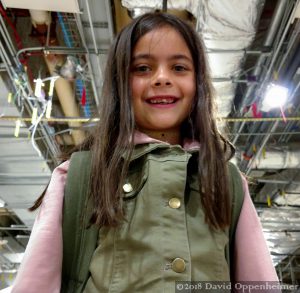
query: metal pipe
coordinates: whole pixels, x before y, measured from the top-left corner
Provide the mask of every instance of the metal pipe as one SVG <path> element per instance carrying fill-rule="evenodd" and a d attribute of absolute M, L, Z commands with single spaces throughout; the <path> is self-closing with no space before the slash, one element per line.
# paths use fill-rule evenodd
<path fill-rule="evenodd" d="M 3 39 L 5 40 L 8 48 L 10 52 L 11 56 L 15 56 L 16 52 L 15 48 L 12 42 L 10 37 L 9 36 L 9 32 L 8 34 L 7 28 L 4 22 L 2 15 L 0 13 L 0 24 L 1 22 L 0 28 Z"/>
<path fill-rule="evenodd" d="M 300 27 L 300 23 L 298 23 L 297 27 L 295 29 L 292 33 L 290 40 L 290 41 L 287 48 L 286 47 L 286 52 L 284 58 L 283 57 L 278 67 L 278 71 L 280 71 L 283 66 L 286 65 L 286 61 L 287 57 L 291 51 L 294 45 L 299 43 L 298 38 L 299 40 Z M 299 53 L 295 53 L 296 58 L 297 58 Z M 286 76 L 284 76 L 284 79 L 286 79 Z M 298 47 L 299 49 L 299 44 Z"/>
<path fill-rule="evenodd" d="M 78 14 L 74 14 L 79 33 L 84 47 L 87 49 L 87 47 L 86 41 L 84 36 L 83 29 L 80 19 L 79 15 Z M 98 92 L 95 81 L 94 74 L 91 74 L 91 82 L 94 94 L 95 100 L 97 107 L 99 107 L 99 103 L 100 101 Z M 88 50 L 87 50 L 86 57 L 88 68 L 91 73 L 93 72 L 90 60 L 90 56 Z"/>
<path fill-rule="evenodd" d="M 288 1 L 284 0 L 278 0 L 275 10 L 274 16 L 273 16 L 268 33 L 265 40 L 263 44 L 263 46 L 272 46 L 273 43 L 279 26 L 280 26 L 281 21 L 284 14 L 285 8 L 288 3 Z M 261 72 L 262 65 L 265 60 L 265 59 L 262 55 L 258 60 L 256 64 L 256 66 L 253 73 L 254 76 L 258 76 Z M 241 108 L 249 104 L 251 104 L 250 100 L 250 96 L 252 92 L 253 88 L 248 88 L 246 92 L 245 96 L 242 102 Z"/>
<path fill-rule="evenodd" d="M 271 136 L 277 135 L 281 135 L 285 134 L 296 135 L 300 134 L 300 132 L 296 132 L 296 131 L 294 132 L 274 132 L 272 133 L 268 132 L 252 133 L 224 133 L 227 135 L 235 135 L 239 134 L 241 136 L 264 136 L 268 134 L 273 135 Z"/>
<path fill-rule="evenodd" d="M 243 161 L 241 165 L 242 169 L 244 169 L 246 174 L 247 174 L 251 171 L 251 167 L 256 157 L 259 157 L 270 136 L 271 135 L 267 135 L 263 140 L 262 142 L 260 141 L 258 136 L 255 137 L 251 145 L 246 153 L 250 157 L 253 153 L 252 148 L 253 145 L 259 145 L 259 149 L 252 157 L 248 162 L 244 161 Z M 269 79 L 270 74 L 270 70 L 272 69 L 276 59 L 284 40 L 289 28 L 289 25 L 294 17 L 294 15 L 296 11 L 297 6 L 294 6 L 294 8 L 291 13 L 287 24 L 276 48 L 275 52 L 273 56 L 267 72 L 262 83 L 261 88 L 263 88 L 265 84 Z M 267 132 L 274 132 L 278 125 L 278 121 L 276 121 L 270 128 Z M 297 0 L 298 5 L 300 1 L 300 0 Z M 265 127 L 261 124 L 261 128 Z M 243 168 L 245 166 L 247 167 Z"/>
<path fill-rule="evenodd" d="M 293 15 L 295 12 L 297 7 L 295 4 L 293 7 L 293 3 L 290 3 L 290 8 L 285 10 L 288 10 L 285 17 L 283 15 L 283 19 L 284 18 L 287 18 L 289 15 L 291 16 L 290 17 L 288 21 L 285 19 L 281 22 L 285 23 L 288 22 L 288 24 L 286 26 L 283 33 L 280 38 L 278 43 L 276 46 L 276 50 L 274 54 L 271 59 L 271 64 L 272 65 L 268 65 L 268 70 L 271 70 L 271 67 L 269 66 L 273 65 L 276 59 L 277 55 L 284 40 L 285 36 L 287 32 L 288 25 L 291 21 L 293 19 Z M 264 88 L 265 84 L 269 79 L 270 78 L 265 75 L 263 80 L 260 84 L 260 90 Z M 234 126 L 234 131 L 238 130 L 237 131 L 237 133 L 242 132 L 243 126 L 244 128 L 245 123 L 243 123 L 239 126 L 241 127 L 237 130 L 237 126 Z M 233 141 L 233 144 L 235 144 L 239 136 L 240 135 L 236 135 Z M 289 52 L 287 51 L 282 59 L 285 60 L 287 57 Z M 282 68 L 280 67 L 279 66 L 278 71 Z M 290 9 L 292 11 L 291 15 L 290 14 Z M 255 130 L 252 130 L 252 132 L 255 132 Z M 258 69 L 261 71 L 261 68 Z M 298 0 L 298 4 L 299 2 L 299 0 Z M 294 10 L 291 9 L 295 8 L 294 9 Z M 254 127 L 256 126 L 251 127 L 254 128 Z M 257 129 L 259 128 L 257 127 L 256 127 Z M 247 96 L 247 91 L 246 93 Z"/>
<path fill-rule="evenodd" d="M 258 82 L 256 81 L 250 81 L 246 79 L 235 79 L 235 77 L 220 77 L 216 78 L 212 78 L 211 80 L 214 82 L 224 82 L 241 83 L 254 84 L 258 84 Z"/>
<path fill-rule="evenodd" d="M 19 58 L 19 55 L 22 53 L 38 51 L 42 51 L 45 54 L 58 54 L 63 55 L 80 54 L 84 54 L 88 53 L 91 54 L 95 54 L 94 49 L 84 48 L 71 48 L 63 46 L 52 46 L 50 47 L 45 46 L 41 47 L 32 47 L 20 49 L 17 53 L 17 58 Z M 106 54 L 108 50 L 104 49 L 99 49 L 98 52 L 100 54 Z"/>
<path fill-rule="evenodd" d="M 0 56 L 3 61 L 4 65 L 6 69 L 6 71 L 8 74 L 12 82 L 12 84 L 16 93 L 18 90 L 18 88 L 17 88 L 15 83 L 13 82 L 15 77 L 13 76 L 13 72 L 14 72 L 12 67 L 7 64 L 9 63 L 5 62 L 5 57 L 2 51 L 2 46 L 0 41 Z M 0 117 L 1 119 L 1 115 Z"/>
<path fill-rule="evenodd" d="M 101 65 L 100 63 L 98 50 L 97 45 L 94 29 L 91 14 L 89 4 L 89 0 L 87 0 L 85 1 L 87 9 L 88 17 L 90 24 L 91 31 L 92 35 L 92 38 L 96 54 L 97 54 L 97 64 L 99 73 L 99 77 L 102 84 L 103 80 L 103 75 Z"/>
<path fill-rule="evenodd" d="M 31 182 L 9 182 L 5 180 L 4 181 L 0 180 L 0 185 L 7 186 L 37 186 L 42 187 L 40 186 L 45 186 L 49 183 L 49 179 L 48 181 L 38 182 L 35 181 Z"/>
<path fill-rule="evenodd" d="M 13 66 L 9 57 L 6 51 L 6 49 L 5 49 L 3 44 L 1 40 L 0 42 L 0 46 L 2 47 L 0 47 L 2 51 L 5 58 L 3 61 L 5 62 L 6 60 L 6 62 L 9 66 L 9 67 L 13 68 Z"/>
<path fill-rule="evenodd" d="M 243 53 L 249 55 L 263 55 L 266 57 L 271 55 L 272 54 L 272 50 L 256 50 L 238 49 L 208 49 L 204 51 L 207 53 L 213 53 L 222 54 L 239 53 Z"/>
<path fill-rule="evenodd" d="M 287 2 L 286 0 L 278 0 L 273 17 L 271 22 L 270 27 L 265 40 L 263 46 L 272 46 L 277 31 L 284 13 L 284 12 Z M 242 102 L 239 108 L 240 108 L 239 113 L 241 112 L 244 107 L 248 104 L 249 104 L 250 97 L 256 85 L 255 84 L 251 84 L 247 89 L 245 95 L 242 100 Z M 261 68 L 263 63 L 265 60 L 265 56 L 261 55 L 257 61 L 253 74 L 254 76 L 258 76 L 261 72 Z M 238 132 L 242 132 L 243 126 L 244 128 L 245 123 L 240 124 L 242 125 L 237 125 L 234 127 L 234 131 L 240 133 Z M 233 144 L 235 144 L 236 143 L 239 136 L 237 135 L 233 140 Z"/>
<path fill-rule="evenodd" d="M 293 9 L 288 21 L 286 25 L 283 33 L 281 37 L 278 45 L 272 57 L 271 62 L 268 67 L 267 73 L 265 75 L 264 80 L 262 83 L 262 87 L 264 87 L 265 83 L 268 82 L 271 74 L 272 69 L 273 71 L 273 66 L 275 62 L 280 51 L 286 36 L 288 32 L 290 27 L 289 26 L 292 22 L 294 18 L 296 11 L 296 10 L 297 9 Z M 297 4 L 296 2 L 294 8 L 297 8 L 300 2 L 300 0 L 297 0 Z"/>
<path fill-rule="evenodd" d="M 8 227 L 0 227 L 0 230 L 5 230 L 20 231 L 31 231 L 32 228 L 25 227 L 21 228 L 20 226 L 20 228 Z"/>
<path fill-rule="evenodd" d="M 89 4 L 89 1 L 87 0 L 85 1 L 86 5 L 87 11 L 90 27 L 92 35 L 92 40 L 94 45 L 95 53 L 98 54 L 98 50 L 96 41 L 94 29 L 92 20 L 91 15 Z"/>
<path fill-rule="evenodd" d="M 108 22 L 102 21 L 96 21 L 98 22 L 93 22 L 93 26 L 96 28 L 100 28 L 104 29 L 108 28 L 108 24 L 109 26 Z M 83 27 L 87 27 L 86 28 L 90 27 L 90 23 L 87 21 L 82 21 L 82 23 Z"/>
<path fill-rule="evenodd" d="M 295 184 L 300 185 L 300 181 L 293 181 L 283 180 L 267 179 L 256 179 L 257 182 L 262 183 L 267 183 L 282 184 Z"/>
<path fill-rule="evenodd" d="M 5 178 L 10 179 L 29 179 L 33 178 L 42 179 L 49 179 L 51 176 L 51 174 L 46 175 L 42 173 L 27 173 L 29 172 L 23 173 L 19 173 L 13 172 L 15 173 L 0 173 L 0 177 L 1 179 Z"/>
<path fill-rule="evenodd" d="M 16 55 L 16 56 L 19 61 L 19 55 L 28 51 L 42 51 L 46 49 L 46 47 L 32 47 L 28 48 L 24 48 L 19 50 L 18 51 Z"/>
<path fill-rule="evenodd" d="M 13 52 L 13 54 L 11 55 L 15 56 L 16 52 L 15 48 L 12 41 L 10 37 L 10 35 L 7 29 L 7 27 L 3 19 L 2 14 L 0 14 L 0 21 L 4 30 L 5 34 L 5 38 L 9 43 Z"/>
<path fill-rule="evenodd" d="M 110 0 L 105 0 L 106 16 L 107 14 L 108 24 L 108 29 L 111 43 L 113 41 L 114 35 L 114 25 L 112 13 L 111 9 L 111 5 Z"/>

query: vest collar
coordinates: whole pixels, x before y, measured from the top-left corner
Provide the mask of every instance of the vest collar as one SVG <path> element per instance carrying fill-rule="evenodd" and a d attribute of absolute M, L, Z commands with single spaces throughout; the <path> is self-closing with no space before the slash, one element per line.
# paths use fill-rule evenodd
<path fill-rule="evenodd" d="M 137 130 L 135 130 L 134 137 L 134 144 L 137 145 L 150 143 L 154 143 L 165 144 L 169 146 L 170 146 L 170 144 L 156 139 L 150 137 L 144 133 L 141 132 Z M 194 149 L 195 149 L 199 150 L 200 146 L 200 143 L 196 141 L 190 140 L 192 139 L 185 138 L 183 142 L 183 144 L 182 148 L 187 151 L 191 151 Z"/>
<path fill-rule="evenodd" d="M 196 153 L 198 152 L 200 148 L 200 144 L 198 142 L 190 140 L 191 139 L 184 139 L 184 141 L 183 146 L 179 145 L 172 145 L 168 143 L 152 138 L 147 135 L 146 134 L 136 130 L 134 134 L 134 141 L 135 147 L 132 154 L 130 161 L 133 161 L 141 157 L 146 154 L 151 152 L 156 149 L 164 149 L 175 148 L 182 151 L 186 151 L 190 153 Z M 122 157 L 125 157 L 125 153 L 124 156 Z"/>

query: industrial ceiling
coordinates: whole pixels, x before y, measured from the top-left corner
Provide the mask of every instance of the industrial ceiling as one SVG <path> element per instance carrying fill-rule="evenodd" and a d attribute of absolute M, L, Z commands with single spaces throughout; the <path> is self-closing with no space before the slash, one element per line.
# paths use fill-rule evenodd
<path fill-rule="evenodd" d="M 59 164 L 58 154 L 81 142 L 97 120 L 98 107 L 101 96 L 102 80 L 108 48 L 115 34 L 134 17 L 144 12 L 156 10 L 166 10 L 191 22 L 203 37 L 206 47 L 216 94 L 220 129 L 234 142 L 237 151 L 234 161 L 248 178 L 251 196 L 257 210 L 278 276 L 283 283 L 300 284 L 300 132 L 300 0 L 201 0 L 197 1 L 179 0 L 168 1 L 154 0 L 145 1 L 137 0 L 66 0 L 62 1 L 14 0 L 2 0 L 0 7 L 0 220 L 1 227 L 0 258 L 1 289 L 11 285 L 23 255 L 36 214 L 26 211 L 46 186 L 53 169 Z M 288 87 L 288 101 L 279 109 L 267 109 L 261 101 L 270 83 Z"/>

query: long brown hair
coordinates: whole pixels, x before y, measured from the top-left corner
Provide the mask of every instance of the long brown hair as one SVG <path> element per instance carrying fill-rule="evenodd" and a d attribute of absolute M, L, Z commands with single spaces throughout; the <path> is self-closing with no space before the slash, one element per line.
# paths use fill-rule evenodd
<path fill-rule="evenodd" d="M 182 125 L 183 135 L 200 142 L 200 149 L 198 159 L 198 170 L 201 200 L 206 216 L 206 221 L 211 228 L 223 229 L 230 224 L 231 207 L 229 198 L 228 177 L 226 163 L 228 157 L 233 155 L 233 147 L 218 131 L 214 114 L 214 102 L 211 81 L 205 53 L 204 46 L 198 35 L 192 27 L 174 15 L 156 12 L 143 15 L 135 19 L 118 34 L 112 45 L 108 56 L 103 86 L 102 99 L 100 111 L 100 122 L 91 135 L 87 138 L 83 144 L 73 150 L 92 150 L 92 166 L 90 182 L 90 192 L 94 205 L 91 223 L 103 226 L 116 226 L 124 219 L 122 195 L 122 186 L 128 169 L 130 157 L 134 147 L 133 138 L 135 127 L 134 113 L 131 104 L 131 95 L 129 78 L 131 68 L 132 52 L 135 45 L 142 36 L 151 31 L 166 26 L 174 28 L 184 39 L 191 53 L 194 64 L 196 79 L 196 94 L 190 115 Z M 32 208 L 37 208 L 41 202 L 41 197 Z"/>

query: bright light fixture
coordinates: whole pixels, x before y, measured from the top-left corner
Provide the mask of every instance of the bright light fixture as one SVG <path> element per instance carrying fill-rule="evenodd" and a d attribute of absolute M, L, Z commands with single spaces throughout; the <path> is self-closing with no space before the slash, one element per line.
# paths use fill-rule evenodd
<path fill-rule="evenodd" d="M 265 112 L 267 112 L 274 108 L 282 108 L 282 106 L 286 103 L 288 96 L 288 88 L 272 83 L 267 87 L 262 103 L 262 107 L 261 110 Z"/>

